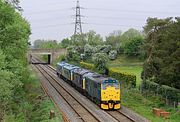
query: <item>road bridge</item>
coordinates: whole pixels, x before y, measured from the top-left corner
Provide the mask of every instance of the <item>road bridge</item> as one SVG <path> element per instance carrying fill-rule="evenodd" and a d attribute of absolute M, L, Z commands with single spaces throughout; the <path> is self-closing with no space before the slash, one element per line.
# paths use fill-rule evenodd
<path fill-rule="evenodd" d="M 31 57 L 33 56 L 31 55 L 48 55 L 48 59 L 47 63 L 50 64 L 52 63 L 52 61 L 62 55 L 66 55 L 67 51 L 66 49 L 43 49 L 37 48 L 39 49 L 36 48 L 34 49 L 29 49 L 28 52 L 28 59 L 29 63 L 32 63 Z"/>

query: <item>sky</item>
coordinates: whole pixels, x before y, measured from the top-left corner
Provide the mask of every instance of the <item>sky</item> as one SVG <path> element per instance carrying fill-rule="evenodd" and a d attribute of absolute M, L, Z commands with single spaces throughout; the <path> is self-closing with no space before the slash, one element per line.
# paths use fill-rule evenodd
<path fill-rule="evenodd" d="M 141 31 L 145 25 L 147 17 L 159 17 L 157 18 L 175 17 L 180 16 L 180 0 L 79 0 L 81 8 L 82 22 L 85 24 L 82 24 L 82 29 L 84 33 L 90 30 L 94 30 L 104 38 L 110 33 L 116 30 L 120 30 L 124 32 L 130 28 L 134 28 Z M 47 40 L 48 39 L 55 40 L 59 41 L 65 38 L 67 38 L 73 35 L 75 26 L 74 24 L 75 20 L 75 12 L 76 0 L 20 0 L 20 5 L 23 9 L 22 16 L 30 23 L 31 27 L 31 31 L 32 33 L 30 37 L 30 41 L 32 42 L 37 39 L 43 39 Z"/>

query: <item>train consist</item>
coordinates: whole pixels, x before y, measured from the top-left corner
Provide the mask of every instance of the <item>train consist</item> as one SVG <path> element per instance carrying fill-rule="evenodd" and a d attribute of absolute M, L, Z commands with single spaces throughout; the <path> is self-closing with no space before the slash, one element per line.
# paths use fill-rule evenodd
<path fill-rule="evenodd" d="M 57 75 L 63 79 L 68 82 L 80 92 L 85 95 L 89 98 L 94 102 L 100 106 L 100 108 L 108 110 L 109 109 L 120 109 L 121 104 L 120 103 L 120 85 L 118 81 L 112 78 L 106 77 L 104 76 L 85 69 L 69 64 L 65 62 L 59 62 L 57 65 Z"/>

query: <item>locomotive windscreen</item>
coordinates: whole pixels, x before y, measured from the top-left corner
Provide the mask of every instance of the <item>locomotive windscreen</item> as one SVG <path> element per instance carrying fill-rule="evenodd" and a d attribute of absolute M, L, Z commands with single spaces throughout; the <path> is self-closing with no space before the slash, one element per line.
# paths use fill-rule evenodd
<path fill-rule="evenodd" d="M 119 82 L 116 80 L 105 80 L 102 84 L 103 90 L 104 90 L 108 87 L 115 87 L 115 89 L 119 89 Z"/>

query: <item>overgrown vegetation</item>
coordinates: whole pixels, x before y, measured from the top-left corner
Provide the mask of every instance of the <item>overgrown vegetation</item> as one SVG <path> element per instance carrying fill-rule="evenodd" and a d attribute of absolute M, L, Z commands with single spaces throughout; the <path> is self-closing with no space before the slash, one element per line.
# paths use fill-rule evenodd
<path fill-rule="evenodd" d="M 62 118 L 62 116 L 57 109 L 58 108 L 55 108 L 53 103 L 49 98 L 49 97 L 45 95 L 41 87 L 39 80 L 38 80 L 36 75 L 32 72 L 34 71 L 30 71 L 30 76 L 27 80 L 23 87 L 23 103 L 22 102 L 20 106 L 18 105 L 17 107 L 15 104 L 11 107 L 14 109 L 19 111 L 14 112 L 16 113 L 9 112 L 4 116 L 3 120 L 9 122 L 15 122 L 13 121 L 20 122 L 18 121 L 23 122 L 23 121 L 30 122 L 36 122 L 47 121 L 51 122 L 58 121 L 63 121 Z M 50 116 L 49 114 L 50 110 L 54 110 L 56 115 L 55 118 L 51 119 L 49 118 Z M 29 69 L 33 70 L 30 68 L 29 68 Z"/>
<path fill-rule="evenodd" d="M 173 18 L 160 19 L 154 18 L 149 18 L 148 17 L 146 27 L 145 25 L 144 30 L 147 34 L 145 44 L 144 43 L 145 50 L 143 50 L 147 53 L 147 57 L 145 63 L 144 61 L 143 72 L 142 77 L 149 80 L 153 82 L 155 82 L 161 85 L 167 85 L 175 88 L 180 89 L 180 81 L 179 83 L 180 75 L 180 55 L 179 57 L 180 51 L 180 23 L 180 18 L 175 18 L 175 20 L 173 20 Z"/>
<path fill-rule="evenodd" d="M 8 4 L 1 1 L 0 2 L 0 87 L 1 85 L 0 92 L 0 121 L 3 120 L 4 116 L 10 113 L 16 117 L 18 113 L 24 109 L 19 106 L 23 106 L 25 105 L 24 100 L 24 85 L 29 77 L 28 72 L 26 56 L 26 54 L 28 46 L 28 41 L 30 33 L 30 28 L 28 23 L 21 17 L 19 13 L 15 11 L 13 7 Z"/>
<path fill-rule="evenodd" d="M 146 54 L 146 59 L 143 66 L 142 78 L 143 78 L 142 86 L 142 90 L 146 91 L 146 93 L 152 92 L 152 90 L 156 90 L 154 92 L 163 95 L 161 96 L 167 100 L 168 100 L 167 105 L 173 105 L 174 103 L 174 107 L 178 107 L 178 103 L 180 99 L 179 95 L 180 91 L 180 84 L 179 80 L 180 76 L 180 61 L 179 63 L 180 57 L 178 56 L 180 53 L 180 46 L 179 44 L 180 38 L 179 34 L 180 30 L 180 19 L 176 17 L 174 21 L 173 18 L 160 19 L 154 18 L 148 18 L 147 20 L 147 24 L 144 28 L 144 30 L 147 34 L 146 40 L 144 46 Z"/>
<path fill-rule="evenodd" d="M 27 121 L 25 122 L 36 121 L 49 121 L 49 109 L 52 108 L 52 103 L 45 96 L 42 101 L 42 99 L 38 99 L 38 96 L 42 96 L 42 91 L 37 81 L 30 75 L 29 68 L 27 62 L 27 51 L 29 42 L 28 41 L 30 33 L 30 26 L 28 22 L 19 14 L 17 10 L 12 6 L 7 3 L 0 0 L 0 121 L 12 122 L 16 121 L 19 122 Z M 17 0 L 13 2 L 18 2 Z"/>
<path fill-rule="evenodd" d="M 8 122 L 17 121 L 17 122 L 22 121 L 28 121 L 30 122 L 39 121 L 37 122 L 46 121 L 52 122 L 57 121 L 63 121 L 62 116 L 57 108 L 55 108 L 53 103 L 49 98 L 49 97 L 45 95 L 41 87 L 40 82 L 37 78 L 37 76 L 32 72 L 34 71 L 30 71 L 30 75 L 28 79 L 27 79 L 25 84 L 24 82 L 23 88 L 19 97 L 24 97 L 18 102 L 23 102 L 18 105 L 15 103 L 10 103 L 13 104 L 9 107 L 15 111 L 6 111 L 8 112 L 4 115 L 3 120 Z M 49 114 L 50 110 L 54 110 L 55 112 L 55 118 L 51 119 L 49 118 L 50 116 Z M 30 68 L 29 68 L 29 69 L 33 70 Z"/>

